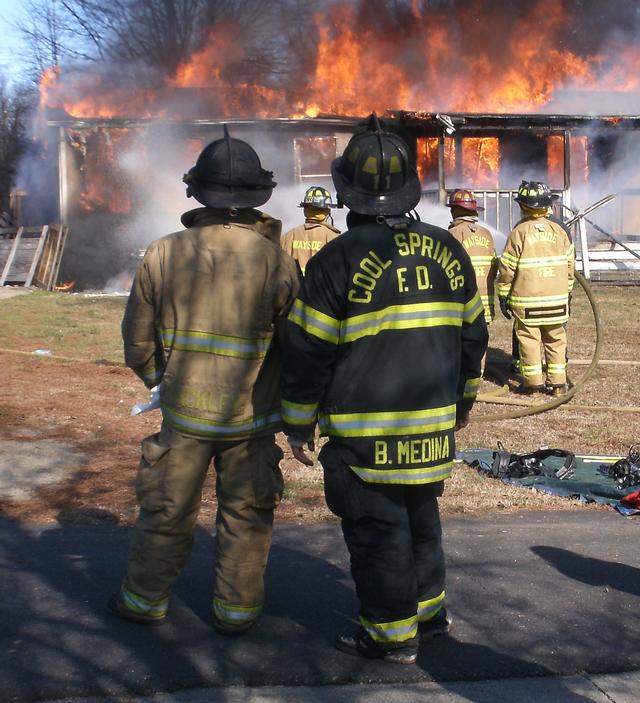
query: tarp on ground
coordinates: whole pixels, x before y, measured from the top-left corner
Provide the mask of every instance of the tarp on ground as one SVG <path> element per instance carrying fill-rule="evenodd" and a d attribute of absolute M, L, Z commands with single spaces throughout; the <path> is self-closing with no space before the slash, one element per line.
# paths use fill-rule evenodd
<path fill-rule="evenodd" d="M 602 464 L 612 464 L 623 457 L 606 455 L 587 455 L 575 454 L 575 470 L 571 478 L 561 480 L 539 475 L 534 475 L 517 479 L 504 477 L 499 479 L 511 485 L 541 490 L 557 496 L 576 497 L 584 501 L 610 505 L 624 515 L 632 515 L 640 513 L 638 509 L 630 508 L 620 504 L 622 498 L 637 491 L 640 486 L 634 486 L 622 489 L 617 486 L 615 480 L 604 475 L 599 470 Z M 456 458 L 485 474 L 491 470 L 494 450 L 485 448 L 478 448 L 458 452 Z M 550 457 L 544 460 L 544 465 L 557 470 L 563 466 L 564 459 L 559 457 Z"/>

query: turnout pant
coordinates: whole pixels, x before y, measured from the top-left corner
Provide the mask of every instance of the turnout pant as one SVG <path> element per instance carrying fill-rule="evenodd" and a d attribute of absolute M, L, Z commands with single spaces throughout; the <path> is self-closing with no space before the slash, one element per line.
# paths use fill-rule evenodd
<path fill-rule="evenodd" d="M 541 344 L 543 348 L 546 362 L 546 379 L 551 386 L 560 386 L 566 384 L 566 354 L 567 346 L 566 329 L 564 325 L 545 325 L 538 327 L 528 326 L 516 317 L 514 325 L 515 333 L 518 341 L 520 360 L 520 371 L 524 380 L 523 385 L 526 387 L 543 385 L 544 381 Z"/>
<path fill-rule="evenodd" d="M 136 482 L 136 492 L 140 508 L 131 543 L 127 572 L 122 589 L 126 605 L 141 613 L 161 617 L 166 614 L 171 587 L 190 555 L 200 506 L 203 484 L 212 459 L 216 472 L 217 509 L 215 544 L 216 556 L 213 607 L 214 619 L 227 629 L 240 630 L 248 628 L 260 614 L 264 599 L 263 575 L 271 542 L 273 512 L 282 495 L 283 485 L 279 462 L 283 455 L 272 435 L 237 441 L 212 441 L 180 435 L 163 422 L 161 431 L 142 441 L 142 454 Z"/>
<path fill-rule="evenodd" d="M 336 448 L 329 442 L 319 455 L 324 469 L 325 494 L 328 506 L 332 512 L 342 519 L 342 530 L 351 559 L 351 570 L 360 604 L 360 622 L 374 641 L 384 649 L 403 646 L 416 641 L 419 623 L 433 618 L 442 607 L 444 599 L 445 564 L 441 540 L 442 534 L 437 501 L 443 490 L 443 482 L 419 485 L 379 484 L 363 482 L 341 458 Z"/>

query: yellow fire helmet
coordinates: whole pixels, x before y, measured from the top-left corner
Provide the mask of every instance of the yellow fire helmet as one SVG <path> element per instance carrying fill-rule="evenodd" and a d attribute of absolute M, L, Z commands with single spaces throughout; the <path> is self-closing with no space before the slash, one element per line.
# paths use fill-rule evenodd
<path fill-rule="evenodd" d="M 331 194 L 326 188 L 319 186 L 311 186 L 305 193 L 303 200 L 298 206 L 301 207 L 313 206 L 319 208 L 324 208 L 328 209 L 336 206 L 332 201 Z"/>

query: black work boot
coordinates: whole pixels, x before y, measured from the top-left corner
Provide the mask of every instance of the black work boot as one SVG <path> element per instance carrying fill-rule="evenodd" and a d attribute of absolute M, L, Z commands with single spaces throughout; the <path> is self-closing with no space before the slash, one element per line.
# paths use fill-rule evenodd
<path fill-rule="evenodd" d="M 417 638 L 391 646 L 384 646 L 376 643 L 362 627 L 354 632 L 340 636 L 336 642 L 336 648 L 348 654 L 371 659 L 380 659 L 386 662 L 407 665 L 414 664 L 417 658 L 418 648 Z"/>
<path fill-rule="evenodd" d="M 125 603 L 122 597 L 121 593 L 115 593 L 110 596 L 107 604 L 107 608 L 111 614 L 134 623 L 149 626 L 159 626 L 165 623 L 166 616 L 154 616 L 138 613 L 130 609 Z"/>
<path fill-rule="evenodd" d="M 535 385 L 529 386 L 521 385 L 517 390 L 517 392 L 526 395 L 530 395 L 536 393 L 542 393 L 546 391 L 546 387 L 543 385 Z"/>
<path fill-rule="evenodd" d="M 243 626 L 238 626 L 230 625 L 217 618 L 214 617 L 213 622 L 213 628 L 218 634 L 229 637 L 236 637 L 241 636 L 247 633 L 255 626 L 257 619 Z"/>
<path fill-rule="evenodd" d="M 447 635 L 450 631 L 452 627 L 453 619 L 448 614 L 443 606 L 434 617 L 428 620 L 418 623 L 418 632 L 421 642 L 439 636 Z"/>

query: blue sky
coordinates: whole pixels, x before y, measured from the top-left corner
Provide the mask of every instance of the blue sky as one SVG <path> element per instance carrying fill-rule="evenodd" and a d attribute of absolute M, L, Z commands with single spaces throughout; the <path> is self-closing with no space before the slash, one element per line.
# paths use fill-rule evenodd
<path fill-rule="evenodd" d="M 19 37 L 16 30 L 12 25 L 12 21 L 19 12 L 22 3 L 11 0 L 0 0 L 0 66 L 6 78 L 13 81 L 19 77 L 22 64 L 19 57 L 21 51 Z"/>

